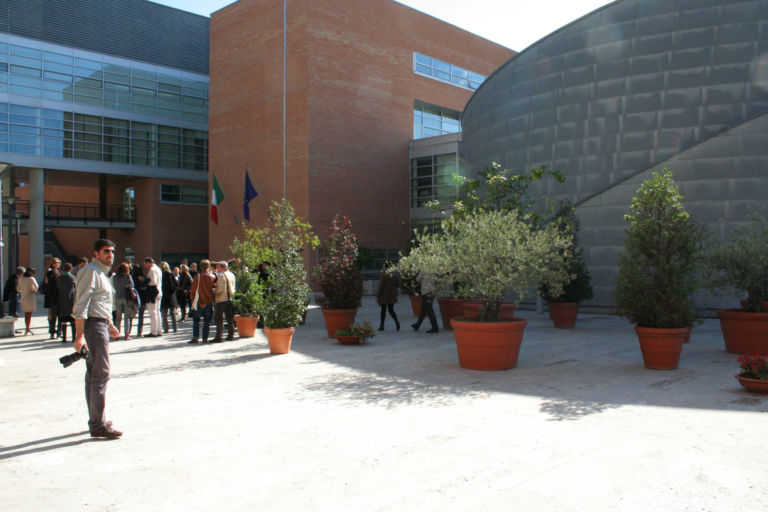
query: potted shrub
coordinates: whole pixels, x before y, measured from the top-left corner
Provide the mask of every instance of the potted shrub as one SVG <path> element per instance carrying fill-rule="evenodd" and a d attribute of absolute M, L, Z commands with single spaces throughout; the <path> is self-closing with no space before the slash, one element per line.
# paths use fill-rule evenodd
<path fill-rule="evenodd" d="M 536 200 L 529 192 L 530 186 L 534 183 L 546 178 L 552 178 L 558 183 L 563 183 L 566 179 L 560 171 L 550 171 L 543 167 L 535 168 L 527 172 L 519 172 L 505 169 L 495 162 L 479 171 L 477 177 L 453 176 L 458 188 L 457 199 L 447 206 L 436 201 L 428 203 L 428 207 L 445 215 L 451 215 L 445 219 L 444 227 L 449 228 L 453 222 L 479 212 L 495 211 L 508 213 L 515 212 L 533 226 L 540 226 L 545 218 L 553 211 L 546 198 L 542 204 L 537 204 Z M 467 289 L 466 285 L 459 282 L 449 284 L 454 293 L 450 296 L 437 297 L 444 328 L 451 329 L 450 319 L 466 313 L 473 317 L 479 309 L 475 296 L 462 294 L 461 290 Z M 515 307 L 515 303 L 506 303 L 502 306 L 506 316 L 513 316 Z"/>
<path fill-rule="evenodd" d="M 236 263 L 231 269 L 236 278 L 236 290 L 232 297 L 238 334 L 242 339 L 254 336 L 265 299 L 265 284 L 260 281 L 258 275 L 258 264 L 272 257 L 272 251 L 261 246 L 260 233 L 244 226 L 244 239 L 235 238 L 230 246 L 230 250 L 235 258 Z"/>
<path fill-rule="evenodd" d="M 652 178 L 642 184 L 632 201 L 630 213 L 624 216 L 629 225 L 624 243 L 624 250 L 618 261 L 619 273 L 614 294 L 618 314 L 630 320 L 635 326 L 646 367 L 656 369 L 677 369 L 684 340 L 689 333 L 696 315 L 691 296 L 698 287 L 698 271 L 700 267 L 700 251 L 704 237 L 704 230 L 693 221 L 683 207 L 682 198 L 670 172 L 665 169 L 662 173 L 653 173 Z"/>
<path fill-rule="evenodd" d="M 357 239 L 351 229 L 351 223 L 348 217 L 337 214 L 332 221 L 324 239 L 320 246 L 320 261 L 313 270 L 313 276 L 323 294 L 319 300 L 325 320 L 329 337 L 334 337 L 337 330 L 342 329 L 353 323 L 357 310 L 361 306 L 362 292 L 362 277 L 357 266 L 358 250 Z"/>
<path fill-rule="evenodd" d="M 590 275 L 586 265 L 583 260 L 581 251 L 577 243 L 577 238 L 580 222 L 571 203 L 564 200 L 558 210 L 554 222 L 564 235 L 570 237 L 572 241 L 568 259 L 566 263 L 568 273 L 574 276 L 573 280 L 563 286 L 563 292 L 555 296 L 547 286 L 542 286 L 539 293 L 548 303 L 549 316 L 556 328 L 573 328 L 576 322 L 580 303 L 593 297 L 593 292 Z"/>
<path fill-rule="evenodd" d="M 261 309 L 270 350 L 273 354 L 281 354 L 289 352 L 295 326 L 299 324 L 306 309 L 306 302 L 311 290 L 307 278 L 302 252 L 305 247 L 315 249 L 319 240 L 311 233 L 311 226 L 295 215 L 294 209 L 286 198 L 278 202 L 273 202 L 270 208 L 269 223 L 268 227 L 258 231 L 254 238 L 259 248 L 270 251 L 272 265 L 265 285 L 270 291 L 268 300 L 264 301 Z"/>
<path fill-rule="evenodd" d="M 336 331 L 335 336 L 339 342 L 339 343 L 348 345 L 363 344 L 366 340 L 375 336 L 375 332 L 371 323 L 367 319 L 362 323 L 356 323 L 350 324 L 347 328 Z"/>
<path fill-rule="evenodd" d="M 495 211 L 477 212 L 455 219 L 439 233 L 418 235 L 419 246 L 401 260 L 397 268 L 402 272 L 415 272 L 420 270 L 435 275 L 435 281 L 462 283 L 460 293 L 477 297 L 484 302 L 477 318 L 458 317 L 452 319 L 460 366 L 471 369 L 496 370 L 513 368 L 516 364 L 526 320 L 500 318 L 499 314 L 506 291 L 510 289 L 522 298 L 535 291 L 538 283 L 544 283 L 557 293 L 571 277 L 566 271 L 564 263 L 569 241 L 555 227 L 535 228 L 530 219 L 514 211 Z"/>
<path fill-rule="evenodd" d="M 740 384 L 746 389 L 753 392 L 768 393 L 768 356 L 757 354 L 751 355 L 742 355 L 737 359 L 742 371 L 736 377 Z"/>
<path fill-rule="evenodd" d="M 768 312 L 765 305 L 768 300 L 768 233 L 768 221 L 756 211 L 752 211 L 749 224 L 735 228 L 731 240 L 711 248 L 707 257 L 710 274 L 714 276 L 709 283 L 710 287 L 747 294 L 742 310 L 734 309 L 719 310 L 718 312 L 727 352 L 737 353 L 768 353 Z"/>

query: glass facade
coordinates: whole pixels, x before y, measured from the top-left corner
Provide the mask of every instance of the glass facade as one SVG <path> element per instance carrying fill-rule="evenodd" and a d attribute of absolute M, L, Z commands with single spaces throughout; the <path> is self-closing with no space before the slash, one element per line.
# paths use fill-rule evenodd
<path fill-rule="evenodd" d="M 207 187 L 201 186 L 191 186 L 175 184 L 161 184 L 161 201 L 165 203 L 194 204 L 207 204 Z"/>
<path fill-rule="evenodd" d="M 448 83 L 452 85 L 472 90 L 477 89 L 487 77 L 466 69 L 422 54 L 414 51 L 413 56 L 413 69 L 414 73 Z"/>
<path fill-rule="evenodd" d="M 50 157 L 84 159 L 156 167 L 177 168 L 195 170 L 207 170 L 208 135 L 206 131 L 147 123 L 8 103 L 0 103 L 0 152 L 6 152 Z"/>
<path fill-rule="evenodd" d="M 455 153 L 413 158 L 411 162 L 411 208 L 423 207 L 430 201 L 436 200 L 443 204 L 451 203 L 457 196 L 458 188 L 454 181 L 453 175 L 458 174 L 457 157 Z"/>
<path fill-rule="evenodd" d="M 62 48 L 58 51 L 50 51 L 1 41 L 4 35 L 0 34 L 0 91 L 16 95 L 46 99 L 128 112 L 134 112 L 199 123 L 208 123 L 209 85 L 207 81 L 186 78 L 144 69 L 130 62 L 123 65 L 76 57 L 71 49 Z"/>
<path fill-rule="evenodd" d="M 414 108 L 414 139 L 418 139 L 452 133 L 456 133 L 461 131 L 461 113 L 457 111 L 417 101 L 416 100 Z"/>

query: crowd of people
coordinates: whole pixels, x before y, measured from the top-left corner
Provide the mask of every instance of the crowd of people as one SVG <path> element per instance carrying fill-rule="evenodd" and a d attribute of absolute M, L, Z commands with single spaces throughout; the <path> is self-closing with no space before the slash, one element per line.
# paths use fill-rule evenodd
<path fill-rule="evenodd" d="M 129 257 L 107 272 L 112 289 L 111 317 L 113 323 L 121 332 L 116 336 L 111 336 L 112 340 L 162 336 L 171 332 L 178 332 L 179 323 L 191 318 L 193 322 L 193 336 L 189 344 L 229 341 L 234 338 L 235 329 L 232 297 L 236 288 L 235 276 L 229 269 L 229 262 L 221 261 L 213 264 L 207 259 L 189 264 L 186 259 L 173 268 L 163 260 L 158 266 L 152 257 L 146 257 L 141 264 L 135 264 Z M 47 311 L 49 339 L 61 339 L 62 344 L 68 342 L 67 327 L 71 333 L 70 342 L 75 337 L 75 323 L 72 315 L 77 291 L 77 273 L 89 263 L 85 256 L 74 265 L 68 262 L 63 264 L 59 258 L 51 259 L 47 270 L 40 281 L 35 268 L 19 266 L 4 284 L 3 301 L 8 303 L 8 314 L 18 318 L 22 312 L 25 319 L 25 335 L 32 335 L 31 319 L 37 308 L 36 295 L 44 295 L 43 306 Z M 211 321 L 216 327 L 215 336 L 209 340 Z M 144 332 L 145 316 L 149 317 L 149 333 Z"/>

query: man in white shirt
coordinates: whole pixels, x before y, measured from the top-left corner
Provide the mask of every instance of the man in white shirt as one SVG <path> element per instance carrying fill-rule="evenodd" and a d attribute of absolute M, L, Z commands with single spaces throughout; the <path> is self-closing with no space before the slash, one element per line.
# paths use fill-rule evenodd
<path fill-rule="evenodd" d="M 148 283 L 147 296 L 147 304 L 146 308 L 150 318 L 150 333 L 148 337 L 161 337 L 161 313 L 160 309 L 162 294 L 162 272 L 151 257 L 145 257 L 144 264 L 146 271 L 146 278 Z"/>
<path fill-rule="evenodd" d="M 216 262 L 215 306 L 214 304 L 214 319 L 216 326 L 216 334 L 213 342 L 223 342 L 223 328 L 224 318 L 226 317 L 228 332 L 227 341 L 233 341 L 235 329 L 234 322 L 234 307 L 232 301 L 232 295 L 234 294 L 236 284 L 234 274 L 228 270 L 228 263 L 225 261 Z"/>

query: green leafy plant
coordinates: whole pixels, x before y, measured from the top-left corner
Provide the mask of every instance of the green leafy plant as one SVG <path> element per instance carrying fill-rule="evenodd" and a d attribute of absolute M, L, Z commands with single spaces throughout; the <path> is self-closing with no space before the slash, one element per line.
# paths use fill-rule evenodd
<path fill-rule="evenodd" d="M 691 296 L 698 287 L 702 245 L 705 238 L 705 230 L 695 223 L 684 209 L 681 195 L 671 173 L 665 169 L 662 173 L 653 173 L 652 178 L 643 183 L 632 200 L 630 213 L 624 216 L 629 225 L 624 244 L 624 251 L 619 257 L 619 273 L 614 295 L 618 313 L 640 327 L 665 328 L 679 328 L 691 326 L 695 319 L 695 310 Z"/>
<path fill-rule="evenodd" d="M 329 229 L 320 247 L 320 262 L 313 268 L 313 277 L 324 295 L 320 299 L 321 306 L 325 309 L 355 309 L 361 306 L 362 292 L 362 276 L 357 266 L 358 248 L 357 239 L 351 229 L 351 222 L 348 217 L 337 214 L 332 221 Z"/>
<path fill-rule="evenodd" d="M 255 262 L 268 261 L 272 263 L 268 279 L 265 285 L 270 291 L 262 307 L 262 314 L 265 326 L 271 328 L 286 328 L 298 325 L 301 321 L 311 289 L 308 283 L 302 252 L 306 246 L 313 250 L 318 244 L 318 238 L 312 233 L 310 225 L 297 216 L 291 204 L 286 198 L 278 202 L 273 202 L 270 207 L 269 226 L 263 229 L 246 231 L 246 238 L 256 249 L 253 254 L 259 254 L 253 261 L 249 260 L 249 265 Z"/>
<path fill-rule="evenodd" d="M 367 319 L 361 323 L 355 323 L 351 324 L 345 329 L 336 331 L 336 336 L 353 336 L 363 341 L 375 337 L 375 332 L 372 324 Z"/>
<path fill-rule="evenodd" d="M 717 288 L 748 293 L 743 310 L 750 312 L 766 312 L 764 303 L 768 300 L 768 221 L 755 210 L 750 213 L 750 220 L 749 224 L 735 228 L 731 240 L 713 247 L 707 253 L 707 263 L 713 277 L 709 281 L 708 286 L 713 289 Z"/>
<path fill-rule="evenodd" d="M 737 359 L 741 369 L 740 377 L 745 378 L 761 380 L 768 380 L 768 356 L 759 354 L 744 354 Z"/>
<path fill-rule="evenodd" d="M 580 222 L 573 206 L 569 201 L 562 201 L 555 215 L 553 223 L 564 236 L 570 237 L 571 243 L 568 252 L 569 256 L 566 263 L 567 272 L 574 276 L 573 280 L 565 284 L 562 293 L 553 296 L 548 286 L 542 285 L 540 292 L 542 297 L 549 302 L 580 302 L 591 299 L 593 295 L 593 290 L 591 284 L 591 278 L 587 267 L 583 260 L 582 253 L 578 245 L 577 235 L 579 230 Z"/>
<path fill-rule="evenodd" d="M 519 173 L 504 169 L 494 161 L 490 166 L 482 169 L 476 178 L 454 175 L 454 180 L 458 186 L 457 200 L 448 206 L 434 201 L 427 204 L 431 209 L 443 211 L 447 207 L 450 211 L 449 223 L 476 212 L 498 211 L 503 212 L 515 212 L 527 221 L 538 224 L 551 212 L 551 208 L 545 207 L 539 210 L 535 210 L 536 200 L 529 192 L 531 184 L 551 176 L 557 183 L 563 183 L 566 179 L 560 171 L 548 171 L 545 167 L 535 168 L 528 172 Z"/>
<path fill-rule="evenodd" d="M 404 272 L 399 274 L 398 283 L 399 287 L 405 294 L 410 295 L 420 295 L 421 291 L 420 283 L 418 279 L 418 273 L 414 272 Z"/>
<path fill-rule="evenodd" d="M 479 298 L 484 302 L 477 320 L 486 322 L 499 320 L 499 310 L 506 291 L 510 288 L 521 299 L 535 290 L 538 283 L 544 283 L 555 293 L 561 293 L 563 284 L 573 278 L 565 269 L 571 240 L 553 226 L 535 228 L 528 218 L 515 211 L 477 211 L 452 221 L 442 232 L 433 234 L 425 233 L 418 235 L 418 246 L 400 260 L 397 269 L 401 273 L 422 271 L 434 275 L 436 285 L 450 286 L 458 282 L 460 294 Z"/>
<path fill-rule="evenodd" d="M 265 284 L 259 281 L 257 273 L 258 264 L 263 261 L 269 261 L 273 256 L 273 252 L 269 247 L 263 247 L 262 232 L 244 227 L 244 234 L 243 238 L 235 237 L 230 246 L 230 250 L 235 258 L 236 264 L 232 266 L 231 270 L 236 276 L 236 290 L 232 297 L 235 314 L 243 316 L 255 316 L 261 313 L 265 300 Z"/>

